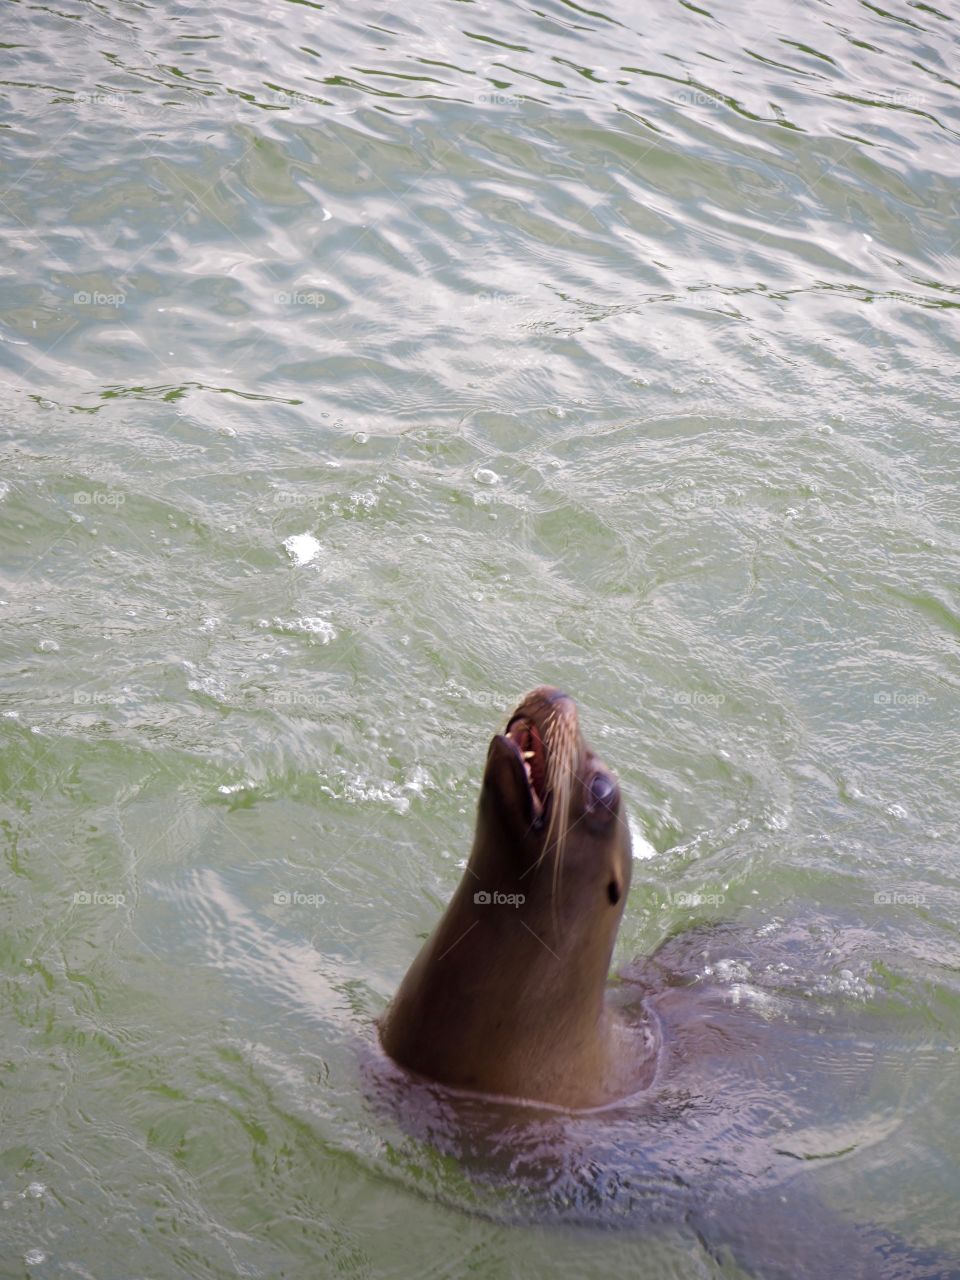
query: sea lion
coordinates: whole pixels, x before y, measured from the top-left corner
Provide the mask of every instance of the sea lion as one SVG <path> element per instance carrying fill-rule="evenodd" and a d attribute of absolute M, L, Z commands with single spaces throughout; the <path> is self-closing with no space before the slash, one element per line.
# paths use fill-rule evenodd
<path fill-rule="evenodd" d="M 877 1141 L 889 1119 L 870 1103 L 872 1073 L 893 1047 L 881 1038 L 874 1056 L 862 1051 L 876 1024 L 859 1022 L 846 1005 L 811 1004 L 807 987 L 823 969 L 821 937 L 843 938 L 839 920 L 820 918 L 759 935 L 734 923 L 705 922 L 665 938 L 651 955 L 634 962 L 617 988 L 606 989 L 611 957 L 631 878 L 631 847 L 617 780 L 584 740 L 572 698 L 545 686 L 527 694 L 489 747 L 470 862 L 439 924 L 416 958 L 378 1025 L 387 1060 L 376 1054 L 368 1077 L 373 1095 L 414 1144 L 389 1143 L 391 1174 L 410 1163 L 409 1185 L 446 1195 L 446 1177 L 431 1183 L 429 1149 L 453 1160 L 470 1176 L 469 1193 L 455 1180 L 454 1203 L 497 1221 L 601 1225 L 645 1232 L 679 1225 L 726 1271 L 730 1258 L 763 1280 L 960 1280 L 960 1266 L 936 1249 L 913 1248 L 883 1225 L 855 1223 L 824 1205 L 811 1169 Z M 860 925 L 854 946 L 862 950 L 866 934 Z"/>
<path fill-rule="evenodd" d="M 445 1085 L 573 1110 L 599 1107 L 645 1088 L 655 1075 L 659 1039 L 657 1021 L 651 1012 L 629 1025 L 604 998 L 614 944 L 631 880 L 631 845 L 617 779 L 583 739 L 573 698 L 546 685 L 527 694 L 489 747 L 479 800 L 476 831 L 468 866 L 442 918 L 407 973 L 380 1023 L 381 1042 L 387 1054 L 402 1066 Z"/>

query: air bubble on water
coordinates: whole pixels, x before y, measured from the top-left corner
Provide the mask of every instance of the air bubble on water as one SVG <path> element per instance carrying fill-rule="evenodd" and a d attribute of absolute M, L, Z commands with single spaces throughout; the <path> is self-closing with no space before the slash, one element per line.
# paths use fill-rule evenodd
<path fill-rule="evenodd" d="M 358 431 L 353 434 L 353 439 L 356 444 L 362 445 L 367 444 L 370 438 L 368 433 L 363 431 Z"/>
<path fill-rule="evenodd" d="M 495 485 L 499 483 L 500 479 L 499 475 L 491 469 L 487 468 L 478 468 L 474 474 L 474 479 L 479 483 L 487 485 Z"/>
<path fill-rule="evenodd" d="M 59 644 L 55 641 L 51 639 L 43 639 L 38 642 L 37 647 L 38 651 L 43 652 L 55 652 L 59 650 Z"/>
<path fill-rule="evenodd" d="M 39 1198 L 44 1194 L 47 1189 L 43 1183 L 37 1181 L 33 1181 L 27 1186 L 22 1194 L 34 1198 Z"/>
<path fill-rule="evenodd" d="M 322 617 L 316 616 L 312 617 L 303 617 L 295 620 L 292 626 L 296 629 L 315 637 L 321 644 L 327 644 L 336 638 L 337 633 L 331 623 Z"/>
<path fill-rule="evenodd" d="M 46 1255 L 41 1249 L 30 1249 L 24 1256 L 24 1262 L 29 1266 L 37 1266 L 46 1261 Z"/>
<path fill-rule="evenodd" d="M 351 494 L 349 500 L 351 506 L 354 511 L 359 510 L 361 507 L 365 509 L 372 509 L 378 504 L 378 497 L 372 492 L 366 491 Z"/>

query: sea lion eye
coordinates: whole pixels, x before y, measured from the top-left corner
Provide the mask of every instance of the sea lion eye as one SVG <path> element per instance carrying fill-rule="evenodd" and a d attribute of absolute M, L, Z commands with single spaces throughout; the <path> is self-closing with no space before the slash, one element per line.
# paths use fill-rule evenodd
<path fill-rule="evenodd" d="M 607 890 L 608 897 L 611 905 L 615 905 L 619 902 L 621 894 L 620 886 L 616 880 L 613 880 L 608 883 Z"/>
<path fill-rule="evenodd" d="M 593 807 L 600 806 L 612 810 L 616 805 L 618 791 L 617 786 L 613 779 L 606 774 L 598 773 L 592 779 L 590 785 L 590 800 Z"/>

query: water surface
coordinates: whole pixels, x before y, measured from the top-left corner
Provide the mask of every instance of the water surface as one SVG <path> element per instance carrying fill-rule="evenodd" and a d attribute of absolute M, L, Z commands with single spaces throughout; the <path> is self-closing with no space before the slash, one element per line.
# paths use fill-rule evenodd
<path fill-rule="evenodd" d="M 118 1278 L 717 1275 L 701 1240 L 681 1227 L 588 1231 L 544 1213 L 525 1226 L 479 1212 L 470 1172 L 371 1108 L 361 1065 L 371 1026 L 460 876 L 487 739 L 525 688 L 549 680 L 577 696 L 590 739 L 621 776 L 640 855 L 617 954 L 627 965 L 679 931 L 714 921 L 732 925 L 729 953 L 691 959 L 750 1013 L 779 1021 L 780 1069 L 822 1029 L 825 1051 L 783 1083 L 784 1115 L 804 1118 L 790 1158 L 757 1147 L 758 1171 L 801 1158 L 820 1201 L 926 1247 L 958 1251 L 960 1039 L 957 374 L 959 116 L 956 13 L 929 3 L 606 4 L 473 2 L 192 4 L 6 4 L 0 132 L 3 714 L 1 1267 L 4 1275 Z M 633 1165 L 607 1153 L 587 1188 L 622 1190 Z"/>

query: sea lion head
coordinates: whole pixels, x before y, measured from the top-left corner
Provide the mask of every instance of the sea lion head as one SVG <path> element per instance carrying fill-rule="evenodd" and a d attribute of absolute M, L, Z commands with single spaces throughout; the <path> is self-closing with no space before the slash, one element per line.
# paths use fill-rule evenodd
<path fill-rule="evenodd" d="M 613 772 L 590 747 L 581 732 L 576 704 L 567 693 L 544 685 L 528 693 L 509 717 L 505 730 L 490 742 L 480 796 L 476 838 L 468 872 L 475 882 L 475 892 L 511 892 L 523 895 L 523 914 L 535 917 L 552 936 L 574 930 L 609 934 L 612 945 L 630 883 L 631 849 L 619 785 Z"/>
<path fill-rule="evenodd" d="M 630 882 L 630 840 L 617 779 L 584 739 L 573 699 L 554 687 L 539 687 L 526 695 L 490 744 L 481 787 L 473 848 L 464 874 L 444 914 L 407 973 L 380 1024 L 381 1044 L 398 1063 L 432 1079 L 473 1090 L 576 1107 L 593 1105 L 628 1092 L 639 1078 L 640 1058 L 622 1051 L 622 1036 L 603 998 L 611 957 Z"/>

